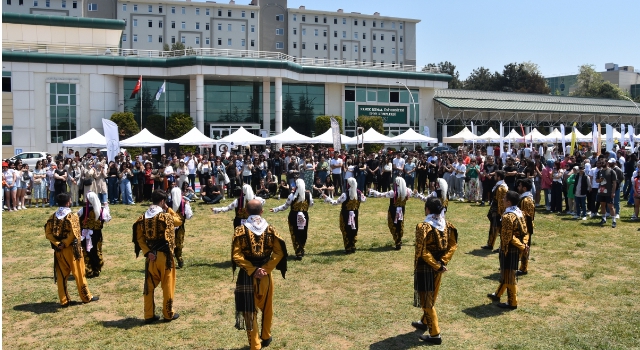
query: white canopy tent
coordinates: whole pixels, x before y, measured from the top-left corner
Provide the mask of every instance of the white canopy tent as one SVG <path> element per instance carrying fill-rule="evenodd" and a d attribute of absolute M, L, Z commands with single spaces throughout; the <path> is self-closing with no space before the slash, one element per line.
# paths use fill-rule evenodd
<path fill-rule="evenodd" d="M 514 129 L 513 129 L 504 137 L 505 141 L 509 142 L 523 142 L 523 137 Z"/>
<path fill-rule="evenodd" d="M 195 127 L 188 132 L 182 136 L 176 139 L 168 141 L 170 143 L 177 143 L 181 145 L 197 145 L 195 146 L 204 145 L 214 145 L 217 141 L 206 136 Z"/>
<path fill-rule="evenodd" d="M 413 128 L 409 128 L 408 130 L 401 134 L 391 138 L 391 143 L 437 143 L 437 140 L 438 139 L 419 134 Z"/>
<path fill-rule="evenodd" d="M 76 138 L 69 140 L 63 142 L 63 147 L 75 147 L 102 148 L 106 147 L 106 141 L 105 137 L 101 134 L 94 128 L 93 128 L 84 134 Z"/>
<path fill-rule="evenodd" d="M 235 146 L 242 145 L 240 146 L 257 145 L 266 145 L 266 139 L 260 137 L 249 132 L 241 126 L 240 128 L 233 133 L 223 138 L 215 141 L 218 143 L 227 143 Z"/>
<path fill-rule="evenodd" d="M 137 134 L 125 140 L 120 141 L 119 143 L 121 147 L 142 147 L 163 146 L 168 141 L 152 134 L 149 130 L 145 128 Z"/>
<path fill-rule="evenodd" d="M 576 130 L 576 141 L 579 142 L 587 142 L 591 141 L 591 138 L 583 134 L 578 130 Z M 572 130 L 568 130 L 570 131 L 565 137 L 570 143 L 572 135 Z"/>
<path fill-rule="evenodd" d="M 557 129 L 559 128 L 554 128 L 553 131 L 546 136 L 546 142 L 551 142 L 558 143 L 562 141 L 562 137 L 563 137 L 562 133 Z M 570 141 L 571 139 L 570 135 L 568 139 L 565 135 L 565 141 L 571 142 Z"/>
<path fill-rule="evenodd" d="M 444 137 L 442 142 L 447 143 L 454 144 L 459 143 L 476 142 L 478 138 L 478 136 L 477 136 L 470 131 L 466 126 L 462 131 L 457 134 L 450 137 Z"/>
<path fill-rule="evenodd" d="M 489 128 L 489 130 L 483 134 L 478 136 L 476 142 L 481 143 L 499 143 L 500 139 L 500 135 L 499 134 L 495 132 L 493 128 Z"/>
<path fill-rule="evenodd" d="M 363 134 L 363 143 L 382 143 L 384 144 L 393 142 L 391 137 L 386 136 L 378 133 L 375 129 L 371 128 Z M 358 141 L 357 142 L 357 137 L 353 137 L 347 141 L 343 141 L 344 144 L 351 145 L 356 145 Z"/>
<path fill-rule="evenodd" d="M 546 142 L 551 139 L 549 139 L 549 138 L 538 131 L 535 127 L 529 134 L 525 135 L 525 143 L 530 143 L 532 142 L 537 143 L 542 142 Z"/>
<path fill-rule="evenodd" d="M 302 143 L 311 143 L 311 138 L 303 135 L 295 131 L 293 128 L 290 127 L 280 134 L 266 138 L 271 141 L 271 143 L 291 144 Z"/>
<path fill-rule="evenodd" d="M 332 131 L 333 130 L 329 129 L 322 134 L 312 138 L 308 141 L 308 143 L 319 144 L 333 144 L 333 136 Z M 352 138 L 344 135 L 341 135 L 341 140 L 342 144 L 343 144 L 348 141 Z"/>

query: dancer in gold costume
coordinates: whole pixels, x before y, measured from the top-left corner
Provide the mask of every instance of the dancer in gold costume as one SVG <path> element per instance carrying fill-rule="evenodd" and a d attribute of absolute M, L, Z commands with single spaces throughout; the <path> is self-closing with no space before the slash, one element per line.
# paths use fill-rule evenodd
<path fill-rule="evenodd" d="M 289 195 L 286 201 L 283 205 L 271 209 L 271 212 L 277 212 L 285 210 L 289 207 L 291 207 L 288 218 L 288 224 L 294 250 L 297 260 L 302 260 L 305 253 L 305 247 L 307 240 L 307 236 L 309 224 L 309 219 L 308 210 L 314 203 L 310 192 L 305 190 L 305 183 L 303 179 L 297 179 L 295 191 Z"/>
<path fill-rule="evenodd" d="M 348 178 L 346 187 L 347 191 L 340 196 L 336 201 L 323 194 L 325 201 L 333 205 L 342 204 L 339 221 L 343 239 L 346 254 L 350 254 L 355 253 L 356 247 L 358 228 L 358 213 L 361 202 L 366 201 L 366 196 L 357 189 L 357 181 L 353 178 Z"/>

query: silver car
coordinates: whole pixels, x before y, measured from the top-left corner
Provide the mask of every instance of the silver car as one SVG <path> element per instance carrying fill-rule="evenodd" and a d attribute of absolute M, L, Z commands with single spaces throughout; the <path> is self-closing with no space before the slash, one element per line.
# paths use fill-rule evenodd
<path fill-rule="evenodd" d="M 30 168 L 30 169 L 34 169 L 36 164 L 39 160 L 42 160 L 47 158 L 47 152 L 24 152 L 10 158 L 10 161 L 14 162 L 20 159 L 22 160 L 22 164 L 28 164 Z"/>

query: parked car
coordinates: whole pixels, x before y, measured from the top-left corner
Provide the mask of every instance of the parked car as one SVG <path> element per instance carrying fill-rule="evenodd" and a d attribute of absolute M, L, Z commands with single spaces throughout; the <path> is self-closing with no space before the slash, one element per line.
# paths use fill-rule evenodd
<path fill-rule="evenodd" d="M 452 148 L 448 146 L 435 146 L 437 147 L 427 148 L 424 152 L 428 154 L 433 150 L 438 153 L 450 153 L 455 154 L 457 153 L 457 149 Z"/>
<path fill-rule="evenodd" d="M 21 159 L 23 164 L 28 164 L 31 169 L 34 169 L 37 162 L 37 161 L 42 160 L 47 158 L 47 152 L 23 152 L 8 159 L 13 162 L 19 160 L 17 159 Z"/>

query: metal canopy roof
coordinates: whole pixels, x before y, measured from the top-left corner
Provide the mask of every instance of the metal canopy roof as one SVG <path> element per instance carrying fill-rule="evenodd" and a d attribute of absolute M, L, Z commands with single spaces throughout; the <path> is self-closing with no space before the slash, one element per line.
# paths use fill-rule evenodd
<path fill-rule="evenodd" d="M 625 100 L 618 100 L 560 96 L 518 93 L 510 93 L 464 90 L 437 90 L 434 99 L 449 108 L 465 109 L 498 110 L 557 113 L 586 114 L 623 115 L 638 115 L 638 111 L 632 102 Z"/>

